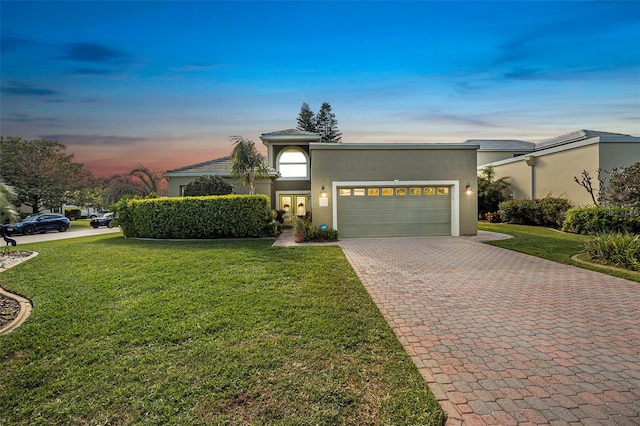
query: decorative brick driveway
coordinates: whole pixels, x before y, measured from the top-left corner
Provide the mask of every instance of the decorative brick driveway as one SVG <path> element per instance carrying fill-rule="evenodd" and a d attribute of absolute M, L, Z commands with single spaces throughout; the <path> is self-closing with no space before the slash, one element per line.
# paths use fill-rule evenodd
<path fill-rule="evenodd" d="M 640 424 L 640 284 L 479 243 L 475 238 L 430 237 L 422 238 L 347 239 L 339 243 L 361 280 L 448 414 L 450 425 L 507 424 Z"/>

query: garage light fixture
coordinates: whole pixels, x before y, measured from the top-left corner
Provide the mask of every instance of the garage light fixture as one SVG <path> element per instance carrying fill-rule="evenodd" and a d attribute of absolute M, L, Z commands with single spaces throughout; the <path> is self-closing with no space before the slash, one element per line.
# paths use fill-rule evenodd
<path fill-rule="evenodd" d="M 327 192 L 324 185 L 323 184 L 320 192 L 320 197 L 325 198 L 327 197 Z"/>
<path fill-rule="evenodd" d="M 467 196 L 470 196 L 472 193 L 473 192 L 470 184 L 468 182 L 466 186 L 465 192 Z"/>

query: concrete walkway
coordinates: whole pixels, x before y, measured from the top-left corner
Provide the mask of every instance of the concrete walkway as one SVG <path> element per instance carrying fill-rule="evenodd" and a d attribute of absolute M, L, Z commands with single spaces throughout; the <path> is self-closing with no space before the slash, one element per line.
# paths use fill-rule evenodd
<path fill-rule="evenodd" d="M 381 239 L 343 239 L 339 244 L 364 285 L 449 416 L 448 425 L 571 424 L 640 425 L 640 284 L 479 243 L 492 235 L 481 233 L 478 237 L 385 238 Z"/>

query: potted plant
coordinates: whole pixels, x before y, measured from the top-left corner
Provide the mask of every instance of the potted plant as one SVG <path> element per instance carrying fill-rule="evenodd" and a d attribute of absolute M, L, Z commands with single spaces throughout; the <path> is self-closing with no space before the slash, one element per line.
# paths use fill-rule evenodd
<path fill-rule="evenodd" d="M 305 241 L 306 233 L 306 225 L 304 220 L 300 218 L 297 218 L 297 219 L 294 226 L 294 234 L 296 243 L 300 243 Z"/>

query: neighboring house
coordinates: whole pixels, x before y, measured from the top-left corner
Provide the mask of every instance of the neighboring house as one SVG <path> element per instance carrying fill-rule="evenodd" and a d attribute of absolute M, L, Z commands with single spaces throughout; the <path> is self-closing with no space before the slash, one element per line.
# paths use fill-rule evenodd
<path fill-rule="evenodd" d="M 352 144 L 346 143 L 334 144 L 320 143 L 320 135 L 296 130 L 285 130 L 261 135 L 261 139 L 268 149 L 267 164 L 273 171 L 268 178 L 262 179 L 256 184 L 256 192 L 270 196 L 272 208 L 285 211 L 285 221 L 291 222 L 295 217 L 311 213 L 314 224 L 336 228 L 342 237 L 378 236 L 473 235 L 477 233 L 477 199 L 475 192 L 477 185 L 477 144 Z M 229 158 L 225 158 L 167 171 L 170 196 L 180 196 L 183 187 L 197 176 L 208 174 L 216 174 L 229 179 Z M 236 187 L 236 193 L 247 193 L 246 188 Z"/>
<path fill-rule="evenodd" d="M 614 168 L 626 167 L 640 160 L 640 138 L 628 135 L 587 130 L 580 130 L 535 144 L 529 151 L 510 152 L 512 158 L 481 157 L 485 154 L 496 155 L 496 146 L 500 146 L 500 141 L 488 141 L 474 140 L 473 143 L 481 146 L 478 152 L 478 171 L 489 165 L 493 167 L 497 179 L 508 175 L 513 199 L 532 199 L 550 196 L 567 198 L 577 206 L 594 204 L 588 192 L 574 181 L 574 176 L 580 178 L 584 169 L 591 175 L 594 188 L 599 190 L 598 169 L 610 171 Z M 512 146 L 513 141 L 509 141 L 504 146 Z M 481 158 L 487 158 L 492 161 L 481 161 Z M 522 149 L 527 145 L 521 145 Z"/>

